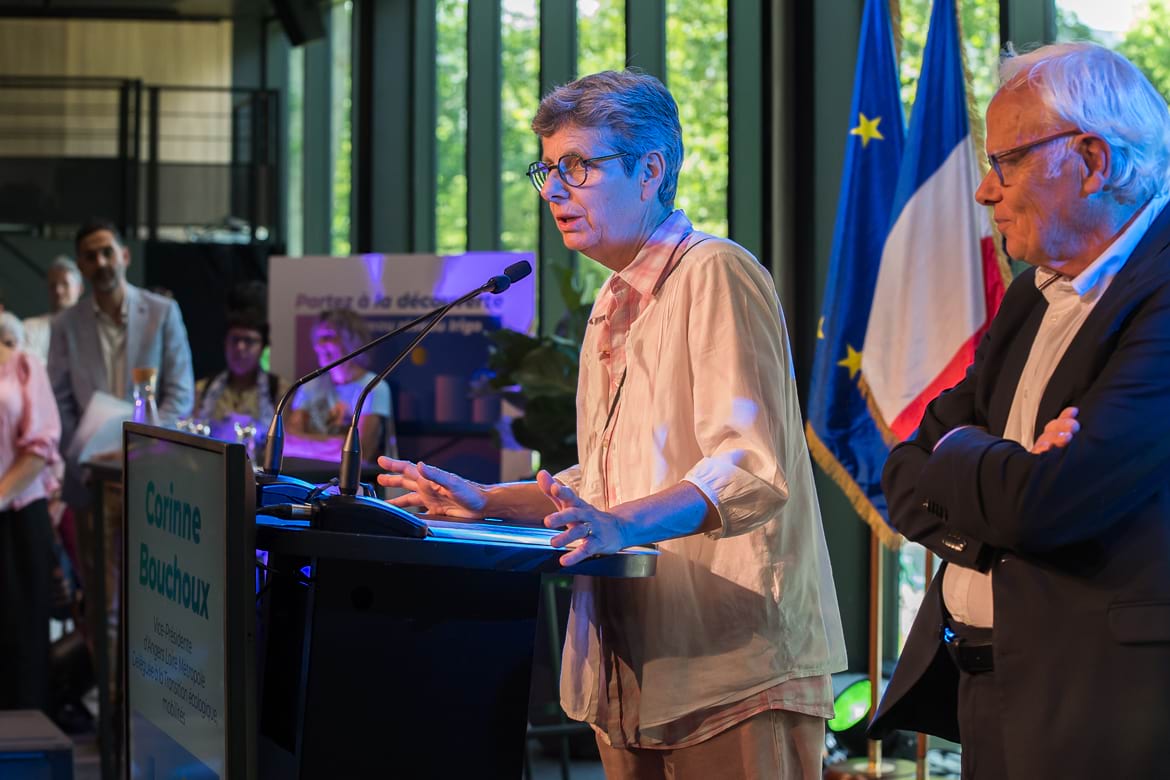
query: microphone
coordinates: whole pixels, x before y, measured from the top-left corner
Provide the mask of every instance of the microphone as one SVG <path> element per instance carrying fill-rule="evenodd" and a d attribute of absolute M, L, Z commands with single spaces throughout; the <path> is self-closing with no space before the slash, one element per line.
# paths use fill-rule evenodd
<path fill-rule="evenodd" d="M 432 319 L 392 361 L 366 385 L 355 402 L 351 423 L 342 448 L 339 478 L 338 495 L 325 497 L 321 502 L 320 511 L 314 521 L 319 527 L 336 530 L 367 531 L 379 527 L 381 521 L 388 524 L 392 533 L 403 535 L 426 535 L 425 525 L 412 514 L 384 501 L 357 496 L 360 479 L 361 449 L 358 429 L 362 408 L 367 397 L 414 349 L 429 332 L 454 308 L 485 292 L 499 294 L 505 291 L 514 283 L 528 276 L 532 269 L 528 261 L 520 261 L 507 267 L 503 274 L 492 277 L 484 284 L 434 311 Z M 425 533 L 418 534 L 413 524 L 421 526 Z"/>
<path fill-rule="evenodd" d="M 281 473 L 284 436 L 282 414 L 297 389 L 335 367 L 404 332 L 434 316 L 445 307 L 439 307 L 361 346 L 348 354 L 297 379 L 286 391 L 278 401 L 268 428 L 261 471 L 255 475 L 259 491 L 258 504 L 263 506 L 267 497 L 268 503 L 279 502 L 301 502 L 314 487 L 309 483 Z"/>

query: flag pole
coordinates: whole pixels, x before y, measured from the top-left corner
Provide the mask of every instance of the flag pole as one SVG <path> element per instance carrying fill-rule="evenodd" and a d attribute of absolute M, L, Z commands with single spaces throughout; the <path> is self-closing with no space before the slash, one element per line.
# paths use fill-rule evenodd
<path fill-rule="evenodd" d="M 920 732 L 917 736 L 917 780 L 929 780 L 929 775 L 927 758 L 928 744 L 928 736 Z M 927 548 L 924 552 L 924 583 L 928 584 L 933 580 L 934 572 L 934 555 Z"/>
<path fill-rule="evenodd" d="M 883 606 L 882 591 L 884 566 L 883 562 L 882 545 L 876 533 L 870 532 L 870 580 L 869 584 L 870 604 L 869 649 L 869 672 L 871 687 L 870 716 L 877 712 L 880 696 L 882 657 L 883 623 Z M 882 741 L 878 740 L 869 740 L 868 751 L 870 772 L 872 777 L 881 777 L 883 768 L 882 759 Z"/>
<path fill-rule="evenodd" d="M 872 718 L 880 701 L 881 685 L 883 622 L 884 544 L 876 530 L 870 530 L 869 600 L 868 674 L 871 685 L 869 717 Z M 881 740 L 867 740 L 867 755 L 846 759 L 825 769 L 824 780 L 908 780 L 915 774 L 915 764 L 909 760 L 883 757 Z"/>

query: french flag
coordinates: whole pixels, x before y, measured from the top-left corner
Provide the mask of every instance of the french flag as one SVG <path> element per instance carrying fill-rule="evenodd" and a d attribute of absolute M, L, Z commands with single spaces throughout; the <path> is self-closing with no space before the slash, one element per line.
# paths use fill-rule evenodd
<path fill-rule="evenodd" d="M 891 227 L 882 252 L 862 356 L 863 389 L 876 422 L 893 441 L 906 440 L 918 426 L 928 402 L 961 379 L 997 309 L 1005 288 L 988 215 L 972 198 L 980 178 L 969 120 L 965 78 L 954 0 L 935 0 L 917 93 L 891 213 Z"/>

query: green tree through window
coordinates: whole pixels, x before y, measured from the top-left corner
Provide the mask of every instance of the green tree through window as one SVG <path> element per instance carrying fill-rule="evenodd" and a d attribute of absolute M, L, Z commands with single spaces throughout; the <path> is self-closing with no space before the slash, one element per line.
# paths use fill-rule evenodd
<path fill-rule="evenodd" d="M 288 160 L 288 192 L 287 239 L 286 253 L 291 256 L 303 255 L 303 238 L 304 224 L 303 220 L 304 128 L 304 53 L 301 47 L 290 48 L 289 59 L 287 152 Z"/>
<path fill-rule="evenodd" d="M 441 254 L 457 254 L 465 251 L 467 244 L 467 187 L 465 158 L 466 150 L 467 114 L 465 94 L 467 79 L 467 0 L 436 0 L 436 195 L 435 206 L 437 251 Z"/>
<path fill-rule="evenodd" d="M 532 251 L 537 245 L 538 204 L 526 175 L 527 165 L 539 154 L 539 146 L 529 126 L 539 100 L 539 27 L 537 19 L 537 0 L 504 0 L 501 15 L 501 71 L 503 75 L 501 87 L 501 162 L 502 228 L 500 243 L 505 250 Z"/>
<path fill-rule="evenodd" d="M 998 84 L 998 68 L 1000 47 L 999 34 L 999 0 L 964 0 L 959 3 L 960 23 L 973 98 L 978 115 L 982 117 Z M 932 0 L 901 0 L 901 14 L 902 50 L 899 64 L 903 104 L 909 117 L 919 77 L 929 24 Z M 982 128 L 977 135 L 982 138 Z"/>
<path fill-rule="evenodd" d="M 625 65 L 625 38 L 626 32 L 624 0 L 577 0 L 577 75 L 586 75 L 606 70 L 622 70 Z M 584 300 L 593 300 L 610 272 L 607 268 L 583 255 L 576 255 L 576 275 Z"/>
<path fill-rule="evenodd" d="M 577 0 L 577 38 L 578 44 L 577 71 L 580 76 L 607 70 L 622 70 L 625 64 L 625 38 L 626 32 L 624 0 Z"/>
<path fill-rule="evenodd" d="M 1116 49 L 1132 61 L 1147 77 L 1165 99 L 1170 99 L 1170 36 L 1167 32 L 1170 28 L 1170 4 L 1165 0 L 1151 0 L 1146 8 L 1126 34 Z"/>
<path fill-rule="evenodd" d="M 728 153 L 729 147 L 728 118 L 727 3 L 707 0 L 670 0 L 667 4 L 667 83 L 678 104 L 683 133 L 684 155 L 676 206 L 684 209 L 697 229 L 727 236 Z"/>
<path fill-rule="evenodd" d="M 330 12 L 330 39 L 332 59 L 331 78 L 331 118 L 332 208 L 330 227 L 330 253 L 335 256 L 349 255 L 351 248 L 352 133 L 352 0 L 334 5 Z"/>

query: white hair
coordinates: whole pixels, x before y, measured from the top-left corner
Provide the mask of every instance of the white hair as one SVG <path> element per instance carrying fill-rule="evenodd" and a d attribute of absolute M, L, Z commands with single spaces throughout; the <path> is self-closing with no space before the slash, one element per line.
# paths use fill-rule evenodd
<path fill-rule="evenodd" d="M 1026 84 L 1035 90 L 1045 108 L 1054 116 L 1068 121 L 1084 132 L 1101 136 L 1111 147 L 1111 185 L 1119 201 L 1140 203 L 1170 187 L 1170 114 L 1166 102 L 1142 73 L 1125 57 L 1099 45 L 1086 42 L 1049 44 L 1020 55 L 1008 48 L 1001 62 L 999 72 L 1002 89 L 1010 89 Z"/>
<path fill-rule="evenodd" d="M 59 270 L 68 273 L 80 282 L 82 278 L 80 271 L 75 261 L 68 255 L 63 254 L 55 257 L 48 267 L 48 272 Z"/>
<path fill-rule="evenodd" d="M 22 321 L 14 314 L 9 311 L 4 311 L 0 313 L 0 342 L 12 348 L 24 348 L 24 329 Z"/>

